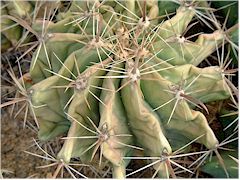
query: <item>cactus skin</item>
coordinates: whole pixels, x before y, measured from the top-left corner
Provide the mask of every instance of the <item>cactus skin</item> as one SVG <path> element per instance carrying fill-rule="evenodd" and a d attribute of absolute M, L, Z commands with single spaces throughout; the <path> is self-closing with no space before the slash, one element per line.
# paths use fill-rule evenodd
<path fill-rule="evenodd" d="M 194 6 L 189 7 L 182 4 L 177 10 L 176 15 L 162 23 L 155 20 L 150 22 L 148 18 L 153 19 L 158 16 L 158 2 L 154 0 L 141 2 L 141 10 L 134 0 L 127 1 L 117 1 L 101 4 L 97 1 L 74 1 L 68 12 L 61 14 L 62 19 L 55 23 L 50 23 L 45 41 L 47 54 L 43 46 L 39 46 L 33 56 L 30 72 L 34 85 L 28 89 L 32 91 L 31 100 L 35 114 L 40 126 L 39 133 L 39 139 L 47 141 L 64 133 L 69 133 L 61 150 L 57 157 L 67 163 L 74 157 L 79 157 L 83 163 L 90 163 L 95 157 L 96 151 L 100 148 L 100 152 L 113 168 L 113 178 L 124 178 L 126 174 L 126 167 L 130 161 L 123 158 L 132 155 L 134 147 L 138 149 L 143 148 L 144 155 L 152 157 L 161 156 L 165 153 L 170 154 L 190 141 L 200 137 L 197 142 L 205 146 L 209 149 L 214 149 L 219 143 L 202 112 L 193 109 L 200 103 L 205 103 L 213 101 L 226 99 L 230 97 L 229 87 L 225 80 L 224 75 L 220 67 L 210 67 L 200 68 L 196 66 L 215 51 L 217 46 L 221 46 L 227 32 L 217 30 L 210 34 L 201 34 L 194 43 L 187 40 L 181 36 L 188 26 L 195 15 Z M 167 178 L 169 175 L 163 162 L 154 166 L 158 173 L 159 177 Z M 75 12 L 82 11 L 89 14 L 82 14 L 86 18 L 75 24 L 78 17 Z M 96 139 L 75 139 L 70 137 L 80 137 L 97 135 Z M 41 23 L 36 22 L 33 27 L 37 32 L 41 32 Z M 128 134 L 132 136 L 122 138 L 113 135 Z M 141 16 L 141 11 L 145 11 L 143 6 L 146 6 L 146 16 Z M 100 135 L 107 135 L 103 141 Z M 135 16 L 143 17 L 138 20 Z M 135 23 L 133 29 L 131 23 Z M 149 37 L 151 42 L 147 42 Z"/>
<path fill-rule="evenodd" d="M 1 38 L 3 42 L 7 40 L 8 42 L 9 43 L 14 46 L 18 41 L 21 37 L 22 33 L 22 27 L 18 25 L 19 24 L 13 25 L 15 24 L 12 20 L 8 19 L 1 18 L 1 37 L 5 37 L 3 38 Z M 2 1 L 1 3 L 1 7 L 3 6 L 2 10 L 1 11 L 1 17 L 5 15 L 8 15 L 8 11 L 7 7 L 4 7 L 5 4 Z M 2 53 L 5 49 L 5 47 L 3 44 L 1 47 L 1 48 Z M 8 46 L 10 46 L 9 44 Z"/>

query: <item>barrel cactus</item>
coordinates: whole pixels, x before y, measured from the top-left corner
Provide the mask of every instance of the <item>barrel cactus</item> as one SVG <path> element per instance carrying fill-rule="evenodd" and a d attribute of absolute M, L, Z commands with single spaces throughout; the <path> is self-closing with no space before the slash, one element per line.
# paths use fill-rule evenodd
<path fill-rule="evenodd" d="M 175 14 L 164 12 L 165 15 L 159 16 L 160 4 L 157 0 L 139 1 L 131 0 L 121 1 L 73 1 L 67 11 L 58 14 L 54 23 L 45 15 L 43 19 L 34 22 L 28 29 L 37 36 L 38 46 L 33 55 L 29 72 L 17 82 L 22 86 L 20 97 L 27 101 L 29 111 L 34 118 L 39 129 L 38 136 L 40 140 L 46 142 L 64 134 L 64 144 L 55 159 L 61 164 L 69 164 L 72 158 L 77 158 L 82 163 L 90 165 L 97 164 L 96 167 L 104 165 L 111 166 L 113 178 L 124 178 L 153 165 L 155 171 L 154 175 L 162 178 L 177 177 L 172 166 L 177 167 L 187 172 L 194 173 L 176 161 L 175 158 L 194 155 L 202 155 L 196 165 L 209 154 L 215 152 L 225 173 L 229 175 L 217 149 L 225 144 L 220 143 L 209 125 L 205 114 L 209 113 L 205 103 L 231 98 L 235 100 L 233 86 L 226 76 L 234 71 L 228 70 L 228 62 L 221 57 L 217 66 L 206 66 L 202 68 L 199 65 L 216 50 L 227 43 L 231 43 L 232 36 L 237 30 L 238 24 L 226 29 L 226 23 L 222 25 L 216 21 L 213 12 L 206 1 L 180 1 Z M 190 28 L 194 26 L 193 21 L 196 17 L 208 22 L 214 30 L 210 33 L 199 33 L 186 36 Z M 127 165 L 135 159 L 147 159 L 148 165 L 128 174 L 126 172 Z M 195 152 L 187 147 L 194 141 L 206 147 L 205 151 Z"/>

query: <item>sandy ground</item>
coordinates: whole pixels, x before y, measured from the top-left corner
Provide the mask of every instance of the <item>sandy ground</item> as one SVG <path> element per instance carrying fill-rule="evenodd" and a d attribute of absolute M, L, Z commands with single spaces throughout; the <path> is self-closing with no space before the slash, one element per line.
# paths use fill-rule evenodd
<path fill-rule="evenodd" d="M 46 177 L 47 173 L 45 169 L 36 169 L 37 166 L 43 165 L 43 161 L 39 158 L 33 156 L 22 151 L 30 150 L 28 149 L 33 143 L 32 138 L 36 138 L 36 134 L 28 128 L 23 129 L 23 125 L 18 118 L 17 120 L 10 118 L 10 113 L 6 112 L 2 112 L 1 125 L 1 168 L 4 172 L 4 170 L 10 171 L 10 173 L 3 173 L 3 177 L 8 178 L 15 178 L 13 177 L 22 178 L 33 177 L 42 178 Z"/>

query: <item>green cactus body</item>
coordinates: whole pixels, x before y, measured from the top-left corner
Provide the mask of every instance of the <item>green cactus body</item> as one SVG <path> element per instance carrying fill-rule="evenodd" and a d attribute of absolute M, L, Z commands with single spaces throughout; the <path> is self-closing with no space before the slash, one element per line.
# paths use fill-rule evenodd
<path fill-rule="evenodd" d="M 113 177 L 120 178 L 124 178 L 126 174 L 125 169 L 129 161 L 123 161 L 122 158 L 123 156 L 127 156 L 132 153 L 131 145 L 134 145 L 134 141 L 128 126 L 127 125 L 127 119 L 125 111 L 120 97 L 120 93 L 115 93 L 120 84 L 120 79 L 114 79 L 108 78 L 104 80 L 102 87 L 107 90 L 103 90 L 100 97 L 103 103 L 100 104 L 100 114 L 101 118 L 100 120 L 99 127 L 103 127 L 106 126 L 109 131 L 109 136 L 105 143 L 102 144 L 102 150 L 103 156 L 111 162 L 113 166 Z M 120 73 L 109 72 L 106 77 L 116 76 Z M 118 67 L 124 67 L 121 63 Z"/>
<path fill-rule="evenodd" d="M 16 45 L 16 44 L 21 37 L 22 33 L 22 28 L 17 24 L 13 21 L 9 19 L 1 17 L 1 35 L 3 34 L 6 38 L 7 40 L 11 42 L 12 45 Z M 8 15 L 8 11 L 7 7 L 3 7 L 1 10 L 1 16 L 3 16 Z M 4 6 L 3 2 L 1 2 L 1 6 Z"/>
<path fill-rule="evenodd" d="M 209 34 L 202 34 L 194 41 L 187 40 L 184 35 L 196 15 L 196 8 L 199 3 L 182 3 L 178 8 L 174 16 L 167 15 L 166 20 L 158 19 L 161 2 L 155 0 L 138 2 L 134 0 L 122 1 L 94 1 L 73 1 L 67 12 L 58 14 L 59 21 L 53 23 L 46 21 L 46 32 L 32 58 L 30 73 L 34 85 L 30 87 L 32 108 L 39 123 L 39 139 L 46 141 L 54 138 L 62 134 L 67 133 L 64 144 L 57 157 L 67 163 L 73 158 L 80 158 L 85 164 L 94 164 L 98 159 L 96 155 L 99 151 L 99 165 L 104 161 L 113 169 L 112 173 L 114 178 L 125 178 L 130 156 L 135 155 L 134 149 L 143 149 L 142 155 L 149 157 L 158 157 L 163 160 L 150 159 L 157 174 L 162 178 L 168 178 L 171 173 L 169 166 L 169 157 L 174 151 L 195 140 L 210 150 L 214 150 L 219 144 L 218 140 L 210 127 L 206 118 L 196 107 L 208 111 L 204 104 L 213 101 L 228 99 L 231 95 L 231 91 L 227 83 L 222 67 L 214 66 L 202 68 L 197 67 L 203 60 L 214 52 L 219 46 L 224 45 L 226 37 L 234 34 L 235 27 L 225 31 L 219 29 Z M 42 32 L 43 21 L 36 21 L 33 25 L 33 29 L 38 33 Z M 207 3 L 200 3 L 202 7 L 206 7 Z"/>
<path fill-rule="evenodd" d="M 99 118 L 98 105 L 97 100 L 95 96 L 99 97 L 100 95 L 99 89 L 93 88 L 93 86 L 101 86 L 103 80 L 94 78 L 94 75 L 104 75 L 105 73 L 104 71 L 98 70 L 93 67 L 93 68 L 88 69 L 81 74 L 76 82 L 74 93 L 72 97 L 72 101 L 68 109 L 68 118 L 72 123 L 71 127 L 68 133 L 68 137 L 88 136 L 95 135 L 90 132 L 94 130 L 89 130 L 85 128 L 91 126 L 88 117 L 96 124 L 100 123 L 99 122 Z M 85 152 L 92 143 L 94 143 L 94 139 L 89 139 L 91 140 L 86 139 L 82 141 L 77 139 L 73 139 L 69 138 L 71 139 L 67 139 L 62 149 L 58 155 L 58 157 L 62 159 L 66 162 L 70 162 L 70 158 L 75 157 L 81 156 L 83 161 L 88 161 L 91 159 L 90 152 Z M 105 60 L 105 62 L 109 62 L 109 60 Z M 98 66 L 100 65 L 95 65 Z"/>
<path fill-rule="evenodd" d="M 144 80 L 141 83 L 141 85 L 145 98 L 156 111 L 163 121 L 163 126 L 168 129 L 172 129 L 176 130 L 180 133 L 188 138 L 192 138 L 194 139 L 200 136 L 205 135 L 205 136 L 198 140 L 205 145 L 210 149 L 215 147 L 218 143 L 218 142 L 214 134 L 208 125 L 207 121 L 204 116 L 204 115 L 197 111 L 191 110 L 187 102 L 180 94 L 185 92 L 181 89 L 176 89 L 179 87 L 174 86 L 169 82 L 165 79 L 163 79 L 157 72 L 150 74 L 145 78 L 150 78 L 159 80 L 157 82 Z M 171 91 L 171 86 L 174 90 L 175 94 L 170 93 L 167 91 Z M 155 89 L 163 89 L 159 94 L 159 91 L 155 91 Z M 201 131 L 198 130 L 199 127 Z"/>

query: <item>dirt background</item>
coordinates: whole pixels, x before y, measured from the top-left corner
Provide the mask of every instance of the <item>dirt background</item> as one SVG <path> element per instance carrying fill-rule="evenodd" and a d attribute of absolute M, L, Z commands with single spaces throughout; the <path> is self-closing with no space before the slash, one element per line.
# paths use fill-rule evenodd
<path fill-rule="evenodd" d="M 36 169 L 36 167 L 44 164 L 42 159 L 31 155 L 24 152 L 25 151 L 29 151 L 34 143 L 33 138 L 37 139 L 36 133 L 29 128 L 23 129 L 23 122 L 19 119 L 14 119 L 10 117 L 10 112 L 4 111 L 3 113 L 2 111 L 1 126 L 1 167 L 4 178 L 25 178 L 29 177 L 42 178 L 47 177 L 48 173 L 45 169 Z M 6 169 L 10 173 L 4 172 Z"/>
<path fill-rule="evenodd" d="M 28 178 L 26 177 L 42 178 L 47 177 L 48 173 L 45 169 L 39 169 L 35 167 L 46 164 L 41 158 L 35 157 L 31 155 L 24 152 L 25 151 L 32 151 L 34 147 L 34 152 L 38 153 L 38 151 L 34 144 L 33 138 L 37 140 L 37 134 L 31 126 L 34 123 L 29 116 L 25 129 L 23 126 L 24 112 L 20 113 L 17 117 L 11 116 L 12 107 L 8 106 L 1 109 L 1 167 L 0 167 L 3 178 Z M 18 65 L 15 62 L 17 57 L 22 53 L 10 51 L 5 53 L 1 54 L 1 103 L 8 101 L 8 98 L 13 98 L 15 92 L 11 93 L 14 89 L 11 84 L 11 79 L 9 75 L 6 70 L 9 68 L 9 64 L 7 62 L 8 59 L 17 77 L 19 73 Z M 29 63 L 27 62 L 31 57 L 29 56 L 26 60 L 26 62 L 21 64 L 22 70 L 24 74 L 29 68 Z M 15 114 L 16 112 L 12 113 Z"/>

